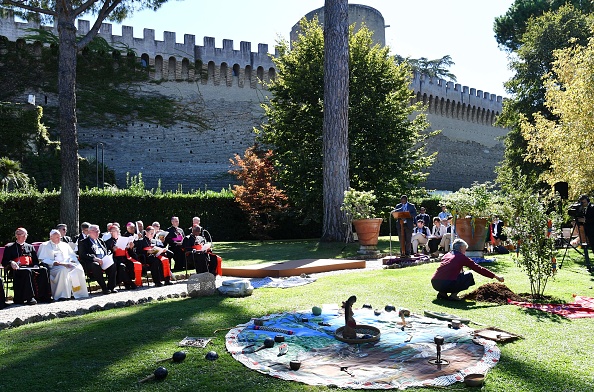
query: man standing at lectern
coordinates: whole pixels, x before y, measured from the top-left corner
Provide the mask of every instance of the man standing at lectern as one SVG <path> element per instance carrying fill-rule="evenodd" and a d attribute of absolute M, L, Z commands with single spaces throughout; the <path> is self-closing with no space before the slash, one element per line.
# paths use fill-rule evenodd
<path fill-rule="evenodd" d="M 414 204 L 409 203 L 406 195 L 401 195 L 401 203 L 396 206 L 393 212 L 410 212 L 411 217 L 403 220 L 404 225 L 397 224 L 400 244 L 405 243 L 405 255 L 412 255 L 412 247 L 411 242 L 413 227 L 413 219 L 417 214 L 417 212 Z M 402 226 L 403 230 L 400 230 Z M 397 221 L 399 224 L 399 219 Z"/>

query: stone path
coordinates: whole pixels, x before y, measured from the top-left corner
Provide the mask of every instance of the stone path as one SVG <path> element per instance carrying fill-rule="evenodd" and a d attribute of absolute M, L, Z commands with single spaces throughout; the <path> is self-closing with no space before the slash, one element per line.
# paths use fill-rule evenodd
<path fill-rule="evenodd" d="M 187 298 L 187 280 L 176 280 L 175 285 L 158 287 L 152 286 L 145 286 L 132 290 L 122 290 L 117 293 L 106 295 L 94 293 L 88 298 L 75 300 L 53 302 L 48 304 L 26 305 L 13 305 L 0 311 L 0 330 L 11 327 L 58 318 L 75 316 L 97 311 L 132 306 L 153 301 L 160 301 L 170 298 Z M 338 274 L 361 272 L 361 268 L 354 270 L 343 270 L 312 274 L 311 277 L 319 277 Z M 366 270 L 382 269 L 381 259 L 366 260 Z M 216 284 L 218 288 L 222 284 L 223 278 L 217 277 Z"/>

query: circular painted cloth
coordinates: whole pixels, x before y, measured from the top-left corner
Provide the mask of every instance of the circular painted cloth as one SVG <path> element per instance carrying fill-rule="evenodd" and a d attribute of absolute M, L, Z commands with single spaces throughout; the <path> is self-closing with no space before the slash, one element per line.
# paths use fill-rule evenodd
<path fill-rule="evenodd" d="M 264 326 L 254 325 L 254 320 L 234 328 L 226 336 L 226 348 L 234 358 L 250 368 L 280 379 L 296 381 L 311 385 L 322 385 L 356 389 L 402 389 L 415 386 L 446 386 L 463 380 L 465 375 L 475 373 L 484 374 L 499 361 L 500 351 L 493 341 L 472 337 L 472 329 L 464 326 L 456 330 L 448 327 L 448 322 L 414 315 L 405 319 L 407 324 L 403 329 L 398 312 L 383 312 L 376 316 L 373 310 L 365 308 L 354 311 L 354 317 L 358 325 L 371 325 L 380 329 L 382 335 L 377 343 L 349 344 L 338 341 L 334 336 L 334 330 L 344 325 L 344 315 L 340 314 L 337 306 L 324 306 L 322 314 L 317 317 L 308 312 L 273 314 L 261 317 Z M 438 351 L 433 339 L 437 334 L 446 338 L 441 350 L 441 359 L 450 362 L 445 365 L 433 365 L 428 362 L 436 357 Z M 264 339 L 282 335 L 285 342 L 278 342 L 271 348 L 264 347 Z M 302 362 L 298 371 L 290 370 L 289 363 L 296 360 Z"/>

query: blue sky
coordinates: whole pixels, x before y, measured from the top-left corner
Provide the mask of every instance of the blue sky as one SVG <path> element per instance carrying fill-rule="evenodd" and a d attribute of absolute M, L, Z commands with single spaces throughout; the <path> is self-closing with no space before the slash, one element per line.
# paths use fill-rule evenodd
<path fill-rule="evenodd" d="M 381 12 L 388 27 L 386 31 L 386 42 L 392 52 L 406 57 L 435 59 L 449 54 L 456 63 L 451 69 L 461 84 L 495 94 L 505 96 L 503 85 L 512 75 L 507 66 L 507 55 L 499 49 L 494 37 L 493 26 L 494 18 L 505 13 L 514 0 L 360 0 L 349 3 L 369 5 Z M 235 49 L 239 48 L 240 41 L 252 42 L 252 51 L 260 43 L 268 44 L 271 53 L 279 37 L 288 39 L 291 28 L 306 13 L 324 5 L 324 0 L 255 0 L 249 1 L 229 0 L 223 1 L 171 0 L 157 11 L 140 11 L 122 23 L 134 27 L 134 37 L 142 37 L 143 28 L 154 28 L 156 40 L 163 40 L 163 31 L 177 32 L 177 41 L 182 43 L 184 34 L 195 34 L 197 44 L 201 45 L 204 36 L 215 37 L 216 47 L 222 47 L 222 39 L 233 39 Z M 119 35 L 121 30 L 120 26 L 114 26 L 113 33 Z"/>

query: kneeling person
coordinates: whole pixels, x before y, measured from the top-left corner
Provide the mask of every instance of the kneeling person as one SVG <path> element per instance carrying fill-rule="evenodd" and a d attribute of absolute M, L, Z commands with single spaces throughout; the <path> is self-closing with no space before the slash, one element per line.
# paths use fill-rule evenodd
<path fill-rule="evenodd" d="M 473 276 L 470 271 L 462 271 L 465 266 L 482 275 L 488 278 L 496 278 L 499 282 L 504 282 L 504 278 L 477 264 L 465 255 L 468 245 L 463 239 L 456 239 L 452 245 L 452 251 L 443 256 L 441 262 L 431 280 L 432 286 L 438 292 L 437 299 L 444 299 L 461 300 L 457 295 L 459 292 L 467 289 L 475 284 Z"/>

